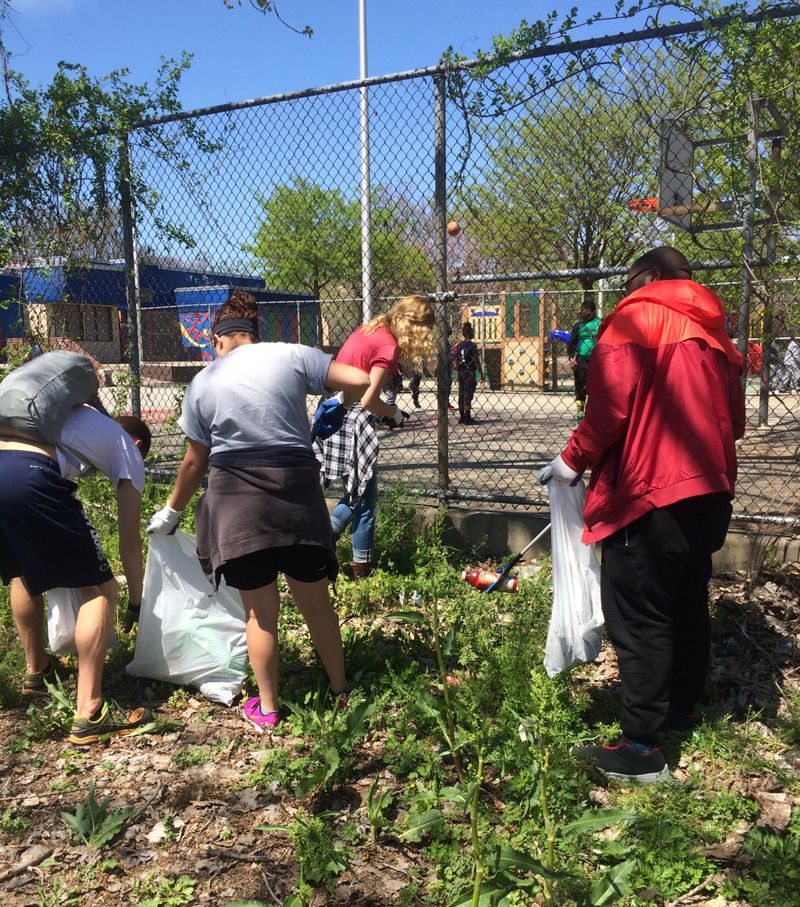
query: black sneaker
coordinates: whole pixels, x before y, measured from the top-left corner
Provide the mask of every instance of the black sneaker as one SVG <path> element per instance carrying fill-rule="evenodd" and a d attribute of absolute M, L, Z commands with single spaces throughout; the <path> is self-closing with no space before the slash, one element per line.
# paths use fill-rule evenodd
<path fill-rule="evenodd" d="M 635 743 L 622 736 L 617 742 L 609 745 L 574 746 L 570 753 L 578 760 L 596 767 L 608 777 L 620 780 L 632 780 L 642 783 L 650 783 L 669 780 L 670 774 L 660 747 Z"/>
<path fill-rule="evenodd" d="M 702 721 L 701 717 L 693 713 L 677 709 L 670 708 L 668 712 L 666 725 L 667 729 L 679 733 L 687 733 L 696 729 Z"/>

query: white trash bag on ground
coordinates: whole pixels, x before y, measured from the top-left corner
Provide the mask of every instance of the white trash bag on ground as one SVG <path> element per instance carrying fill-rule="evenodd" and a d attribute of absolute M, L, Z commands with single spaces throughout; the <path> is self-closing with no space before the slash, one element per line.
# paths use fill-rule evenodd
<path fill-rule="evenodd" d="M 244 610 L 238 591 L 228 588 L 223 581 L 216 595 L 203 572 L 196 554 L 195 537 L 178 531 L 174 535 L 150 536 L 134 659 L 125 669 L 131 675 L 196 687 L 208 699 L 228 705 L 242 692 L 247 662 Z"/>
<path fill-rule="evenodd" d="M 594 660 L 600 652 L 604 626 L 600 595 L 600 568 L 595 556 L 594 545 L 584 545 L 581 541 L 586 490 L 582 480 L 574 487 L 552 479 L 547 485 L 550 498 L 553 588 L 553 606 L 545 649 L 544 663 L 548 676 L 553 676 L 576 665 Z"/>
<path fill-rule="evenodd" d="M 59 587 L 46 592 L 47 604 L 47 621 L 48 639 L 50 651 L 57 654 L 76 653 L 75 638 L 75 633 L 78 611 L 80 607 L 80 599 L 76 589 L 63 588 Z M 113 647 L 116 642 L 116 632 L 112 632 L 109 648 Z"/>

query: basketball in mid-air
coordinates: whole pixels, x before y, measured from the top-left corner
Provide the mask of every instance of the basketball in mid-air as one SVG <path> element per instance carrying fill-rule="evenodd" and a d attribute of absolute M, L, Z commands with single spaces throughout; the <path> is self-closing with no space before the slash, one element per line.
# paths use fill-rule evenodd
<path fill-rule="evenodd" d="M 461 231 L 461 227 L 458 221 L 452 220 L 447 223 L 447 231 L 448 235 L 453 236 L 459 235 Z"/>

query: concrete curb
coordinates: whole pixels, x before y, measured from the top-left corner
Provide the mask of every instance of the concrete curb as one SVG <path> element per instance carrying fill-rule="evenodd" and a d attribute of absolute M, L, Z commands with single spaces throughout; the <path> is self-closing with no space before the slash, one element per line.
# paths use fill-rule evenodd
<path fill-rule="evenodd" d="M 503 560 L 518 552 L 548 524 L 548 514 L 484 509 L 454 506 L 449 508 L 445 521 L 444 542 L 454 548 L 475 552 L 480 558 Z M 778 563 L 800 562 L 800 538 L 774 535 L 772 529 L 761 532 L 757 530 L 747 531 L 733 523 L 723 548 L 713 556 L 714 573 L 738 571 L 747 571 L 769 551 L 771 560 Z M 416 506 L 420 528 L 431 524 L 439 511 L 435 506 L 421 503 Z M 550 538 L 548 534 L 526 554 L 527 560 L 550 552 Z M 329 510 L 339 501 L 328 497 Z"/>

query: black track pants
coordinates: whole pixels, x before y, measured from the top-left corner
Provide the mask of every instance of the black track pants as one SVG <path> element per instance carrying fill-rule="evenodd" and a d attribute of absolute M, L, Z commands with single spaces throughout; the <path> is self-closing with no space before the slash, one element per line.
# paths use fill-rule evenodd
<path fill-rule="evenodd" d="M 587 383 L 589 360 L 583 357 L 577 357 L 576 362 L 576 366 L 574 370 L 575 396 L 576 401 L 586 402 L 587 394 Z"/>
<path fill-rule="evenodd" d="M 629 738 L 648 743 L 657 743 L 666 722 L 668 707 L 690 712 L 702 694 L 710 657 L 710 625 L 708 609 L 708 583 L 711 572 L 711 554 L 723 545 L 731 514 L 730 496 L 722 493 L 691 498 L 649 513 L 604 540 L 601 579 L 602 605 L 609 637 L 617 654 L 623 694 L 621 729 Z"/>

